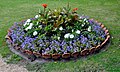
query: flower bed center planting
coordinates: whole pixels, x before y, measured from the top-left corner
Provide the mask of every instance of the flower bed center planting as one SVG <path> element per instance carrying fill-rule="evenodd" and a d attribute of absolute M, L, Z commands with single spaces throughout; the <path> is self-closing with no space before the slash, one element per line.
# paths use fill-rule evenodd
<path fill-rule="evenodd" d="M 95 21 L 84 16 L 80 16 L 77 12 L 78 8 L 74 8 L 72 11 L 69 6 L 61 8 L 57 8 L 53 10 L 49 9 L 47 9 L 47 4 L 42 4 L 43 8 L 43 10 L 39 10 L 39 13 L 33 18 L 28 19 L 19 23 L 15 23 L 8 31 L 7 38 L 9 41 L 9 42 L 15 49 L 20 50 L 20 51 L 30 55 L 33 54 L 37 57 L 41 57 L 46 59 L 51 58 L 55 59 L 64 58 L 77 57 L 81 55 L 82 56 L 84 56 L 93 53 L 97 50 L 98 50 L 107 42 L 110 37 L 108 31 L 104 25 Z"/>

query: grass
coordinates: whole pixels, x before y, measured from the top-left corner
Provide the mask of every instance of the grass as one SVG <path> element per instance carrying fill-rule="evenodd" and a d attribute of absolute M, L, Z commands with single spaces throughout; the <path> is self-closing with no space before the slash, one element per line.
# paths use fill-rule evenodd
<path fill-rule="evenodd" d="M 29 68 L 32 67 L 37 71 L 46 72 L 70 72 L 91 71 L 95 71 L 116 72 L 120 72 L 120 33 L 120 7 L 120 0 L 81 0 L 0 0 L 0 39 L 0 53 L 3 57 L 7 57 L 9 55 L 14 55 L 12 56 L 12 60 L 13 60 L 17 58 L 9 49 L 6 43 L 5 42 L 5 38 L 4 38 L 7 33 L 7 29 L 11 27 L 12 26 L 14 22 L 19 22 L 26 19 L 34 17 L 37 13 L 39 8 L 41 8 L 42 10 L 41 4 L 43 3 L 47 3 L 49 8 L 53 8 L 67 6 L 65 5 L 69 2 L 72 8 L 78 7 L 77 8 L 79 9 L 78 12 L 81 15 L 85 15 L 100 21 L 101 22 L 109 29 L 110 33 L 113 38 L 111 38 L 110 46 L 105 50 L 104 50 L 97 54 L 90 56 L 89 56 L 86 58 L 82 58 L 76 61 L 77 62 L 72 61 L 66 62 L 53 62 L 45 63 L 41 65 L 37 64 L 33 65 L 28 65 L 27 68 L 29 70 L 33 70 L 33 69 Z M 19 58 L 18 59 L 19 61 Z"/>

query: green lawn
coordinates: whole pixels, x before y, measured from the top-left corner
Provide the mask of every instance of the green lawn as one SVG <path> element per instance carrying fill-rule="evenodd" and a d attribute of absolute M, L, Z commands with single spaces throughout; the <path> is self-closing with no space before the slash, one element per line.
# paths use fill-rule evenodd
<path fill-rule="evenodd" d="M 19 22 L 26 19 L 34 17 L 37 13 L 39 8 L 41 8 L 42 10 L 41 4 L 44 3 L 48 4 L 48 7 L 51 8 L 61 7 L 66 6 L 66 5 L 69 1 L 71 7 L 73 8 L 77 7 L 78 9 L 78 13 L 81 15 L 85 15 L 95 19 L 101 22 L 109 29 L 110 33 L 113 38 L 111 38 L 110 45 L 106 50 L 102 50 L 101 52 L 91 56 L 86 57 L 88 58 L 84 58 L 78 59 L 75 63 L 74 61 L 64 62 L 52 62 L 36 65 L 27 66 L 28 69 L 31 70 L 30 67 L 34 68 L 42 72 L 73 72 L 88 71 L 86 72 L 93 71 L 100 71 L 116 72 L 120 72 L 120 33 L 120 0 L 0 0 L 0 54 L 4 57 L 5 57 L 11 54 L 12 56 L 12 54 L 9 50 L 6 43 L 5 42 L 5 38 L 4 38 L 7 33 L 7 29 L 11 27 L 12 26 L 14 22 Z"/>

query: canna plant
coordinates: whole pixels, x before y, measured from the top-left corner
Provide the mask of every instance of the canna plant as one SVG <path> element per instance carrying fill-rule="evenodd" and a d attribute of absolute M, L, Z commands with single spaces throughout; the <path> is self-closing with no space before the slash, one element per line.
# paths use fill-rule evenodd
<path fill-rule="evenodd" d="M 27 32 L 28 35 L 31 36 L 33 32 L 33 35 L 32 37 L 39 35 L 43 35 L 44 33 L 47 38 L 48 36 L 48 38 L 53 36 L 54 35 L 53 39 L 59 39 L 55 37 L 58 36 L 56 37 L 60 37 L 60 39 L 64 39 L 64 36 L 62 36 L 62 34 L 65 35 L 65 34 L 69 32 L 70 33 L 74 33 L 74 35 L 76 34 L 72 31 L 81 30 L 79 31 L 86 30 L 88 28 L 89 24 L 89 23 L 86 18 L 84 19 L 80 18 L 76 11 L 79 9 L 77 8 L 75 8 L 71 11 L 70 12 L 71 9 L 68 3 L 67 7 L 59 8 L 53 9 L 55 10 L 47 9 L 47 4 L 42 4 L 42 5 L 44 9 L 45 10 L 40 10 L 38 15 L 35 16 L 36 20 L 32 21 L 28 21 L 30 20 L 27 21 L 31 23 L 29 24 L 24 27 L 25 29 Z M 30 28 L 31 28 L 28 32 L 27 30 L 29 30 L 25 28 L 29 28 L 28 27 L 31 26 Z M 37 32 L 34 33 L 34 31 L 35 31 Z M 65 39 L 68 40 L 70 39 Z M 42 36 L 38 36 L 40 37 Z"/>

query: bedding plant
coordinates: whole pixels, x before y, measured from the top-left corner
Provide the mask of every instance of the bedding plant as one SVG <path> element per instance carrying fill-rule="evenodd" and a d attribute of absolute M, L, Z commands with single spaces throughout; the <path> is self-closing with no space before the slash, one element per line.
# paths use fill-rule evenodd
<path fill-rule="evenodd" d="M 47 4 L 42 4 L 43 8 L 43 10 L 39 10 L 39 13 L 33 18 L 28 19 L 19 23 L 15 23 L 14 26 L 11 27 L 9 31 L 10 31 L 8 35 L 11 37 L 12 41 L 11 43 L 16 45 L 23 49 L 28 50 L 35 52 L 38 52 L 42 54 L 63 54 L 68 53 L 79 52 L 85 49 L 88 49 L 96 46 L 101 44 L 106 38 L 106 33 L 96 21 L 92 20 L 85 16 L 80 16 L 77 12 L 78 8 L 71 9 L 69 5 L 67 7 L 59 8 L 55 8 L 54 10 L 50 9 L 49 9 Z"/>

